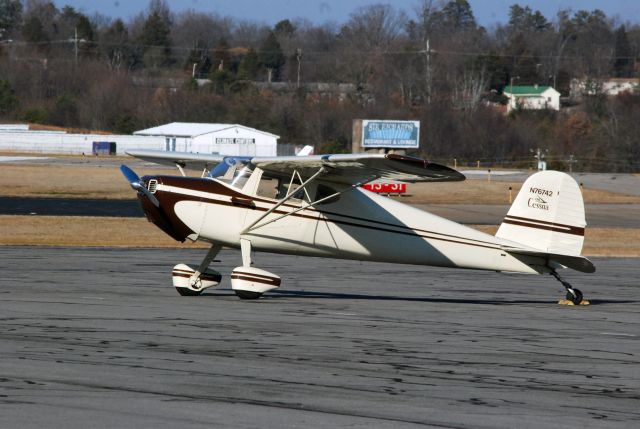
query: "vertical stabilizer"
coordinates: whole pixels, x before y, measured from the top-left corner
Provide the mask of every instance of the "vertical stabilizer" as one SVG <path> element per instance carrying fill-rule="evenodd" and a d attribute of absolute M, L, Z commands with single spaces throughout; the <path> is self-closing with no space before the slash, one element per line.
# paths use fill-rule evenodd
<path fill-rule="evenodd" d="M 495 236 L 518 243 L 549 253 L 569 255 L 580 255 L 582 249 L 586 224 L 584 206 L 581 190 L 576 182 L 572 177 L 565 173 L 554 171 L 543 171 L 532 175 L 526 180 L 498 231 Z"/>

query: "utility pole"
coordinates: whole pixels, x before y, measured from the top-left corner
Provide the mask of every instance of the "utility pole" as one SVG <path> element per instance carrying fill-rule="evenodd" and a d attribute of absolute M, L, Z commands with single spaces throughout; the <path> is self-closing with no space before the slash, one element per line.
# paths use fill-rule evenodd
<path fill-rule="evenodd" d="M 431 86 L 432 78 L 431 74 L 430 57 L 430 40 L 431 39 L 427 38 L 426 43 L 426 72 L 427 94 L 427 104 L 431 104 Z"/>
<path fill-rule="evenodd" d="M 569 160 L 567 161 L 569 164 L 569 173 L 572 173 L 572 165 L 577 162 L 573 154 L 570 154 L 569 156 Z"/>
<path fill-rule="evenodd" d="M 301 65 L 302 49 L 300 48 L 298 48 L 296 52 L 297 68 L 297 87 L 299 90 L 300 86 L 300 79 Z"/>
<path fill-rule="evenodd" d="M 74 32 L 74 38 L 68 40 L 74 44 L 75 63 L 76 65 L 78 64 L 79 44 L 81 42 L 86 42 L 86 40 L 84 39 L 80 39 L 78 38 L 78 34 L 77 27 L 75 27 Z"/>
<path fill-rule="evenodd" d="M 78 38 L 77 27 L 75 27 L 74 32 L 74 43 L 75 59 L 75 63 L 77 66 L 78 62 Z"/>

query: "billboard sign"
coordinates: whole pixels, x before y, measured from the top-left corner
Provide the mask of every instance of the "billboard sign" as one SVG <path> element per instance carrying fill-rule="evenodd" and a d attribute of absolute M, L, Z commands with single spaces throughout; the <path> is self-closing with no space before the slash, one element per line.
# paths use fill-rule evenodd
<path fill-rule="evenodd" d="M 419 148 L 419 135 L 420 121 L 372 120 L 362 120 L 362 146 L 365 148 Z"/>

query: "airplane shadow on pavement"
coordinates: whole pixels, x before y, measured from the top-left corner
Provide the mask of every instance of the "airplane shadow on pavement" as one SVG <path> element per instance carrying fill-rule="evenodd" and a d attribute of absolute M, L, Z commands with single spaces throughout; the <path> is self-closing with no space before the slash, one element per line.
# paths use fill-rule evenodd
<path fill-rule="evenodd" d="M 275 290 L 252 302 L 264 302 L 285 299 L 308 299 L 331 300 L 362 300 L 416 302 L 435 303 L 467 304 L 472 305 L 482 304 L 487 305 L 508 305 L 541 304 L 545 305 L 552 304 L 556 304 L 558 299 L 535 300 L 531 299 L 489 299 L 485 300 L 481 299 L 451 298 L 415 297 L 409 297 L 388 295 L 340 293 L 307 291 Z M 595 300 L 589 300 L 592 305 L 623 304 L 638 303 L 638 300 L 611 299 L 597 299 Z M 235 297 L 233 292 L 229 290 L 219 291 L 210 291 L 203 293 L 202 297 Z"/>

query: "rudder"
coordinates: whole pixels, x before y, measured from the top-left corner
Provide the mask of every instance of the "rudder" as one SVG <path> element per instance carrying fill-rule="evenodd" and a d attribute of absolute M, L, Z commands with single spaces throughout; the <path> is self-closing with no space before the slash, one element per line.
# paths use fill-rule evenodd
<path fill-rule="evenodd" d="M 572 177 L 565 173 L 554 171 L 543 171 L 534 174 L 526 180 L 496 234 L 497 237 L 521 244 L 548 253 L 567 255 L 580 255 L 583 246 L 586 223 L 583 199 L 579 185 Z"/>

